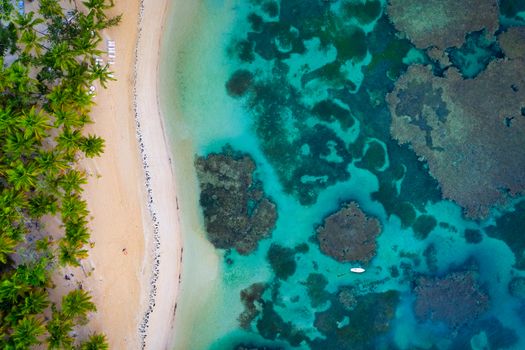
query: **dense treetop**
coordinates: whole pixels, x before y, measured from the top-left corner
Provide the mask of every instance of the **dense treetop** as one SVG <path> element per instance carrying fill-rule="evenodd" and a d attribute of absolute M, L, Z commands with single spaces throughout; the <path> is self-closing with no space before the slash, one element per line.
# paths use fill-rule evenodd
<path fill-rule="evenodd" d="M 50 278 L 55 269 L 65 266 L 80 266 L 80 260 L 88 255 L 89 237 L 87 205 L 81 194 L 88 177 L 77 162 L 83 157 L 96 157 L 104 150 L 104 141 L 99 136 L 86 134 L 83 129 L 91 120 L 89 114 L 94 101 L 90 87 L 97 82 L 104 86 L 112 77 L 107 65 L 99 64 L 95 58 L 100 54 L 101 30 L 119 24 L 120 16 L 108 18 L 105 11 L 114 5 L 105 0 L 72 1 L 65 10 L 57 0 L 39 0 L 36 12 L 26 12 L 15 9 L 9 0 L 0 0 L 0 349 L 24 349 L 43 344 L 50 349 L 107 349 L 105 335 L 94 334 L 88 339 L 75 339 L 73 329 L 87 322 L 87 314 L 96 310 L 89 294 L 83 290 L 74 290 L 63 296 L 61 303 L 52 303 L 49 299 L 49 291 L 53 286 Z M 60 232 L 47 232 L 43 218 L 58 217 L 61 223 Z"/>

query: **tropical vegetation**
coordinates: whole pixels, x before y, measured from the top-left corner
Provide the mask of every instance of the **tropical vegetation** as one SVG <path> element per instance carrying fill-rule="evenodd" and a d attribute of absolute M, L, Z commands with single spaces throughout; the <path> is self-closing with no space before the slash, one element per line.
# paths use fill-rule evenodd
<path fill-rule="evenodd" d="M 69 291 L 60 302 L 52 302 L 49 295 L 53 288 L 52 276 L 59 269 L 69 266 L 79 266 L 88 253 L 90 243 L 89 216 L 86 202 L 82 196 L 83 186 L 87 181 L 87 175 L 80 165 L 81 158 L 99 156 L 104 148 L 104 140 L 95 135 L 87 134 L 83 128 L 92 121 L 89 115 L 93 102 L 92 85 L 96 83 L 105 86 L 112 76 L 107 65 L 103 65 L 95 58 L 100 54 L 101 30 L 119 24 L 120 16 L 110 18 L 106 11 L 114 5 L 106 0 L 87 0 L 81 3 L 52 0 L 41 0 L 31 5 L 36 11 L 21 11 L 8 0 L 0 0 L 0 349 L 46 348 L 51 349 L 108 349 L 104 334 L 92 334 L 86 339 L 78 339 L 78 328 L 87 323 L 89 313 L 97 310 L 88 292 L 79 288 Z M 60 221 L 60 229 L 47 230 L 45 224 L 54 218 Z M 71 5 L 66 10 L 61 4 Z"/>

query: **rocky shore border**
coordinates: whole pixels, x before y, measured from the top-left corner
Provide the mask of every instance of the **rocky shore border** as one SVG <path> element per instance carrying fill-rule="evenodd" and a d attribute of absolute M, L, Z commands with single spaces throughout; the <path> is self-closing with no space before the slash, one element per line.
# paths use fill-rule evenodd
<path fill-rule="evenodd" d="M 157 215 L 157 211 L 154 204 L 153 193 L 151 182 L 151 175 L 149 169 L 148 156 L 145 150 L 138 108 L 137 81 L 137 67 L 139 55 L 138 51 L 142 36 L 142 25 L 144 14 L 144 0 L 140 0 L 137 26 L 137 38 L 134 56 L 133 83 L 133 109 L 136 128 L 136 135 L 139 146 L 145 180 L 144 184 L 147 192 L 147 208 L 153 224 L 153 261 L 152 274 L 149 285 L 151 289 L 148 294 L 148 305 L 146 310 L 138 327 L 141 349 L 145 349 L 146 343 L 147 332 L 149 325 L 149 318 L 155 307 L 157 291 L 157 283 L 160 271 L 159 267 L 161 258 L 160 253 L 160 245 L 159 222 Z"/>

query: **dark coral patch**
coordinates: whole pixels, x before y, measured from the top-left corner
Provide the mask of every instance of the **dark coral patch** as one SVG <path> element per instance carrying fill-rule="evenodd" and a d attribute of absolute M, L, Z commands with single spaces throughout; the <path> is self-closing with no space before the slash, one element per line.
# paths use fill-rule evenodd
<path fill-rule="evenodd" d="M 319 102 L 313 107 L 312 111 L 313 115 L 317 117 L 321 120 L 328 122 L 338 121 L 340 123 L 342 130 L 346 131 L 354 125 L 355 121 L 348 110 L 342 107 L 338 104 L 330 100 L 324 100 Z"/>
<path fill-rule="evenodd" d="M 297 265 L 295 261 L 295 250 L 290 248 L 281 246 L 277 244 L 273 243 L 270 247 L 267 254 L 267 259 L 275 274 L 277 278 L 285 280 L 289 277 L 295 273 Z"/>
<path fill-rule="evenodd" d="M 247 329 L 250 327 L 251 323 L 260 313 L 259 306 L 262 302 L 262 295 L 266 288 L 266 284 L 262 283 L 255 283 L 244 289 L 240 291 L 240 295 L 241 301 L 244 306 L 244 310 L 239 316 L 239 322 L 241 327 Z"/>
<path fill-rule="evenodd" d="M 525 3 L 524 1 L 516 0 L 500 0 L 499 5 L 500 13 L 504 16 L 510 19 L 512 19 L 517 18 L 518 14 L 523 11 L 525 11 Z"/>
<path fill-rule="evenodd" d="M 363 2 L 347 1 L 343 2 L 342 7 L 343 14 L 349 18 L 355 18 L 362 24 L 366 24 L 371 22 L 380 16 L 382 10 L 382 6 L 380 1 L 376 0 L 371 0 Z"/>
<path fill-rule="evenodd" d="M 474 78 L 485 69 L 488 64 L 494 59 L 503 58 L 503 54 L 497 42 L 493 39 L 491 40 L 487 38 L 486 30 L 476 31 L 478 32 L 469 33 L 466 37 L 465 43 L 459 48 L 454 48 L 447 50 L 451 62 L 453 66 L 459 69 L 463 77 L 471 79 Z"/>
<path fill-rule="evenodd" d="M 269 236 L 274 228 L 277 217 L 276 206 L 263 192 L 261 183 L 253 178 L 253 174 L 256 168 L 255 164 L 251 158 L 245 154 L 236 153 L 230 148 L 226 147 L 221 154 L 211 154 L 206 157 L 198 157 L 195 162 L 201 190 L 200 197 L 200 203 L 203 209 L 206 228 L 208 233 L 208 238 L 215 247 L 225 249 L 234 248 L 241 254 L 247 254 L 256 249 L 259 240 Z"/>
<path fill-rule="evenodd" d="M 377 172 L 380 169 L 385 165 L 387 156 L 385 151 L 383 147 L 379 142 L 375 141 L 369 142 L 365 153 L 360 161 L 356 163 L 356 166 L 364 168 L 373 172 Z"/>
<path fill-rule="evenodd" d="M 463 79 L 457 70 L 451 68 L 443 78 L 433 76 L 431 70 L 421 66 L 411 66 L 405 75 L 398 79 L 395 90 L 387 97 L 392 115 L 391 134 L 401 144 L 409 144 L 418 156 L 427 163 L 431 173 L 440 183 L 443 196 L 453 200 L 463 207 L 467 216 L 475 218 L 485 217 L 493 206 L 505 202 L 510 197 L 519 195 L 525 191 L 525 151 L 525 137 L 525 121 L 520 116 L 520 109 L 525 98 L 525 91 L 519 88 L 525 84 L 525 61 L 518 59 L 492 61 L 483 72 L 474 79 Z M 434 100 L 439 94 L 450 114 L 445 119 L 438 104 L 425 102 Z M 411 109 L 411 101 L 424 101 L 423 108 Z M 505 126 L 505 118 L 514 117 L 510 127 Z M 421 89 L 422 85 L 431 84 L 431 88 Z M 424 97 L 420 92 L 425 91 Z"/>
<path fill-rule="evenodd" d="M 263 11 L 269 16 L 272 17 L 277 17 L 279 14 L 279 3 L 278 5 L 277 1 L 271 0 L 270 1 L 266 1 L 262 6 Z"/>
<path fill-rule="evenodd" d="M 253 78 L 253 74 L 246 70 L 241 69 L 234 72 L 226 84 L 226 89 L 229 95 L 233 97 L 241 97 L 246 94 L 251 85 Z"/>
<path fill-rule="evenodd" d="M 465 239 L 467 243 L 474 244 L 480 243 L 482 241 L 483 237 L 481 231 L 476 229 L 465 229 L 464 234 Z"/>
<path fill-rule="evenodd" d="M 381 231 L 381 226 L 378 220 L 373 217 L 367 217 L 356 202 L 351 202 L 346 204 L 337 212 L 325 218 L 323 225 L 317 229 L 317 236 L 320 246 L 322 252 L 341 262 L 355 261 L 366 264 L 375 256 L 376 250 L 376 239 Z"/>
<path fill-rule="evenodd" d="M 414 305 L 415 314 L 418 319 L 423 322 L 429 320 L 436 322 L 445 322 L 449 327 L 456 328 L 465 325 L 479 318 L 489 308 L 489 297 L 484 291 L 480 289 L 475 273 L 471 271 L 465 271 L 463 272 L 454 272 L 442 277 L 420 277 L 417 281 L 414 291 L 416 295 L 416 301 Z"/>
<path fill-rule="evenodd" d="M 375 338 L 388 332 L 391 326 L 391 320 L 394 316 L 395 311 L 399 298 L 398 292 L 394 291 L 389 291 L 382 293 L 372 293 L 361 295 L 354 295 L 351 288 L 343 287 L 338 294 L 338 297 L 333 298 L 330 308 L 325 311 L 316 313 L 314 326 L 326 337 L 324 339 L 318 338 L 312 341 L 312 347 L 316 349 L 345 349 L 362 350 L 375 348 Z M 344 300 L 340 296 L 344 292 Z"/>
<path fill-rule="evenodd" d="M 293 346 L 297 346 L 307 339 L 307 338 L 303 331 L 298 329 L 290 322 L 284 321 L 280 315 L 274 310 L 272 302 L 266 301 L 262 307 L 262 316 L 258 320 L 256 326 L 258 331 L 261 336 L 267 339 L 274 340 L 279 339 L 288 341 Z"/>
<path fill-rule="evenodd" d="M 437 225 L 437 220 L 433 216 L 427 215 L 422 215 L 417 218 L 412 227 L 416 238 L 423 240 L 427 238 L 427 237 Z"/>
<path fill-rule="evenodd" d="M 310 299 L 311 307 L 315 308 L 323 304 L 329 300 L 330 295 L 325 289 L 329 281 L 322 274 L 316 273 L 312 273 L 308 275 L 306 283 L 307 293 Z"/>
<path fill-rule="evenodd" d="M 390 0 L 387 11 L 390 18 L 398 30 L 405 33 L 417 47 L 424 48 L 435 46 L 441 49 L 461 45 L 467 33 L 486 28 L 491 35 L 498 29 L 498 7 L 497 0 L 428 0 L 424 2 L 417 0 Z"/>
<path fill-rule="evenodd" d="M 490 226 L 486 229 L 486 233 L 491 237 L 503 240 L 507 244 L 514 254 L 516 259 L 515 267 L 522 270 L 525 270 L 525 240 L 523 235 L 525 226 L 525 201 L 522 201 L 515 205 L 514 210 L 506 213 L 496 219 L 496 225 Z"/>

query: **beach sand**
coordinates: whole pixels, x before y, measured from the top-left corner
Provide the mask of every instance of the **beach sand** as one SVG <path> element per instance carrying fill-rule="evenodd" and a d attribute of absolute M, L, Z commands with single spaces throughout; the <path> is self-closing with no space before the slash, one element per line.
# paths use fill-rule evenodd
<path fill-rule="evenodd" d="M 182 247 L 179 228 L 174 176 L 172 171 L 169 145 L 165 137 L 161 112 L 158 107 L 157 72 L 164 23 L 169 1 L 165 0 L 149 1 L 115 1 L 115 7 L 109 11 L 109 15 L 123 14 L 122 24 L 103 32 L 104 39 L 116 41 L 116 63 L 111 67 L 117 80 L 109 83 L 107 90 L 97 86 L 95 102 L 91 115 L 95 123 L 87 128 L 87 132 L 102 136 L 106 141 L 105 153 L 99 158 L 82 160 L 80 165 L 90 176 L 84 194 L 92 217 L 90 224 L 94 245 L 88 258 L 82 264 L 82 269 L 66 269 L 54 277 L 58 294 L 81 285 L 92 294 L 98 310 L 92 317 L 80 336 L 98 332 L 106 333 L 111 349 L 160 349 L 171 348 L 175 305 L 181 264 Z M 105 40 L 102 49 L 106 50 Z"/>

